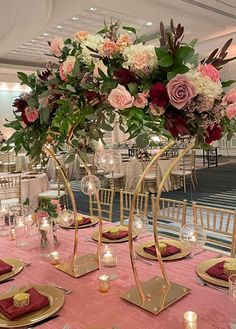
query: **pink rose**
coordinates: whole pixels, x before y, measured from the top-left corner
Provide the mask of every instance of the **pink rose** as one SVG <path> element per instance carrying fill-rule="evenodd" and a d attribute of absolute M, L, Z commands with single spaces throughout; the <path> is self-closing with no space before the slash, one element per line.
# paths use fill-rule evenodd
<path fill-rule="evenodd" d="M 168 82 L 167 87 L 167 92 L 169 97 L 169 101 L 172 105 L 178 109 L 180 109 L 184 107 L 192 98 L 196 96 L 197 93 L 194 84 L 184 75 L 178 74 L 172 79 Z"/>
<path fill-rule="evenodd" d="M 232 120 L 231 119 L 235 118 L 236 114 L 236 102 L 234 103 L 229 105 L 226 109 L 226 115 L 228 118 L 228 119 Z"/>
<path fill-rule="evenodd" d="M 201 72 L 202 76 L 208 76 L 210 77 L 212 81 L 217 82 L 221 81 L 220 80 L 220 75 L 217 69 L 211 64 L 200 64 L 198 67 L 198 71 Z"/>
<path fill-rule="evenodd" d="M 59 73 L 61 80 L 65 81 L 67 76 L 67 75 L 71 74 L 75 64 L 76 58 L 73 56 L 68 56 L 66 60 L 61 64 L 59 69 Z"/>
<path fill-rule="evenodd" d="M 37 210 L 36 215 L 36 221 L 38 221 L 40 223 L 44 218 L 48 218 L 49 216 L 47 211 L 41 210 Z"/>
<path fill-rule="evenodd" d="M 124 50 L 124 48 L 126 48 L 128 46 L 132 45 L 133 42 L 130 36 L 126 33 L 122 34 L 121 34 L 118 39 L 116 43 L 116 44 L 120 51 Z"/>
<path fill-rule="evenodd" d="M 57 37 L 51 41 L 50 47 L 49 47 L 51 51 L 53 54 L 54 55 L 58 57 L 62 55 L 62 51 L 64 47 L 64 42 L 62 38 L 63 37 Z"/>
<path fill-rule="evenodd" d="M 59 213 L 62 209 L 61 210 L 61 205 L 59 201 L 57 200 L 51 200 L 51 204 L 52 204 L 56 206 L 56 212 Z"/>
<path fill-rule="evenodd" d="M 138 94 L 133 103 L 134 106 L 138 108 L 142 108 L 142 109 L 146 106 L 148 102 L 144 94 L 142 93 L 138 93 Z"/>
<path fill-rule="evenodd" d="M 103 56 L 110 57 L 116 52 L 118 51 L 118 48 L 115 42 L 110 40 L 109 38 L 105 38 L 103 44 L 101 45 L 100 52 Z"/>
<path fill-rule="evenodd" d="M 236 88 L 234 89 L 232 89 L 227 92 L 226 93 L 224 97 L 223 98 L 223 102 L 226 103 L 236 103 Z"/>
<path fill-rule="evenodd" d="M 32 123 L 36 121 L 39 117 L 39 113 L 37 109 L 38 108 L 34 108 L 26 107 L 24 111 L 25 111 L 25 115 L 28 121 L 28 122 Z"/>
<path fill-rule="evenodd" d="M 153 116 L 160 116 L 165 112 L 165 108 L 163 107 L 159 107 L 152 103 L 150 103 L 149 107 L 150 111 Z"/>
<path fill-rule="evenodd" d="M 133 104 L 134 97 L 127 91 L 125 87 L 119 84 L 118 85 L 118 86 L 110 92 L 109 96 L 108 97 L 108 101 L 113 108 L 121 110 L 127 108 L 131 107 Z"/>
<path fill-rule="evenodd" d="M 89 33 L 86 31 L 80 31 L 76 33 L 75 36 L 76 41 L 81 42 L 86 41 L 88 37 Z"/>

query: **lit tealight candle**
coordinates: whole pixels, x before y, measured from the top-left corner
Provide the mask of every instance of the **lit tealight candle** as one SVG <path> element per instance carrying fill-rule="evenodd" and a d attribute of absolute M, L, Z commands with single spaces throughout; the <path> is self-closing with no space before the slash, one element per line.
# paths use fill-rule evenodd
<path fill-rule="evenodd" d="M 99 291 L 102 292 L 108 292 L 110 288 L 110 277 L 108 275 L 104 274 L 103 274 L 98 277 L 99 283 Z"/>
<path fill-rule="evenodd" d="M 55 252 L 51 252 L 50 256 L 51 264 L 53 265 L 57 265 L 59 262 L 60 257 L 59 256 L 59 252 L 57 251 L 53 251 Z"/>
<path fill-rule="evenodd" d="M 45 230 L 46 231 L 50 229 L 50 225 L 47 218 L 43 218 L 42 222 L 40 226 L 41 231 L 42 230 Z"/>
<path fill-rule="evenodd" d="M 188 312 L 185 312 L 183 316 L 184 319 L 184 323 L 185 329 L 197 329 L 198 316 L 197 313 L 190 311 L 186 311 Z"/>
<path fill-rule="evenodd" d="M 102 255 L 102 264 L 105 266 L 116 266 L 117 264 L 117 257 L 115 253 L 111 248 L 105 247 L 105 248 Z"/>
<path fill-rule="evenodd" d="M 15 238 L 15 230 L 16 229 L 12 228 L 10 230 L 10 238 L 11 240 L 15 240 L 16 236 Z"/>

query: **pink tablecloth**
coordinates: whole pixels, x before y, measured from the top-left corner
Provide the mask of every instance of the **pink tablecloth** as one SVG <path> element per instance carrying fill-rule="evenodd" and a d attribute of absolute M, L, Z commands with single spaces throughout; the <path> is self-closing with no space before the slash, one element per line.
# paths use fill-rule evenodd
<path fill-rule="evenodd" d="M 32 263 L 31 267 L 27 267 L 17 276 L 13 282 L 7 282 L 0 285 L 0 291 L 7 291 L 12 285 L 19 286 L 29 283 L 42 284 L 53 282 L 74 291 L 65 297 L 66 301 L 59 317 L 39 326 L 39 328 L 52 329 L 62 329 L 68 322 L 71 329 L 110 329 L 114 328 L 125 329 L 184 329 L 182 317 L 184 312 L 190 310 L 197 312 L 200 319 L 198 329 L 224 329 L 229 328 L 229 320 L 228 307 L 229 297 L 225 294 L 207 287 L 199 286 L 195 280 L 195 267 L 202 260 L 212 258 L 215 254 L 211 252 L 205 252 L 198 255 L 193 259 L 188 259 L 165 263 L 166 268 L 169 279 L 192 288 L 191 293 L 158 315 L 153 315 L 124 301 L 119 297 L 121 293 L 129 289 L 134 283 L 128 252 L 128 243 L 122 243 L 115 246 L 118 253 L 118 266 L 106 271 L 118 274 L 118 279 L 111 282 L 111 290 L 107 293 L 99 293 L 98 288 L 98 276 L 103 270 L 93 272 L 83 277 L 75 279 L 57 270 L 51 265 L 39 257 L 37 246 L 37 239 L 32 241 L 30 249 L 15 249 L 15 243 L 7 238 L 0 238 L 1 247 L 0 258 L 7 256 L 15 256 Z M 72 253 L 74 230 L 60 230 L 58 235 L 62 245 L 58 248 L 61 256 L 68 256 Z M 85 241 L 85 236 L 89 236 L 96 228 L 80 229 L 80 253 L 96 252 L 96 245 L 91 242 Z M 160 273 L 157 261 L 151 266 L 141 261 L 137 261 L 142 280 L 146 280 Z M 136 240 L 135 244 L 140 243 Z"/>

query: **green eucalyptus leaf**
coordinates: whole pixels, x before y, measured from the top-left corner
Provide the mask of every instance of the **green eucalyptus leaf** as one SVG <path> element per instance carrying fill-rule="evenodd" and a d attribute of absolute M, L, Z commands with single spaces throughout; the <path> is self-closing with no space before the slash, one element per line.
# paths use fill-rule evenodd
<path fill-rule="evenodd" d="M 194 54 L 194 49 L 192 47 L 186 46 L 181 46 L 181 47 L 177 49 L 176 54 L 175 52 L 174 62 L 179 64 L 186 63 Z"/>
<path fill-rule="evenodd" d="M 189 68 L 187 66 L 183 65 L 181 66 L 180 66 L 167 73 L 167 79 L 170 80 L 176 76 L 178 74 L 183 74 L 189 71 Z"/>
<path fill-rule="evenodd" d="M 139 134 L 141 135 L 137 136 L 136 140 L 136 144 L 138 148 L 146 148 L 149 144 L 149 139 L 147 135 L 148 134 L 142 133 L 144 134 Z"/>
<path fill-rule="evenodd" d="M 73 161 L 74 161 L 75 158 L 75 154 L 72 154 L 70 155 L 66 158 L 65 163 L 69 163 Z"/>
<path fill-rule="evenodd" d="M 80 62 L 77 58 L 76 60 L 72 71 L 72 74 L 73 76 L 77 76 L 79 71 L 80 71 Z"/>
<path fill-rule="evenodd" d="M 125 26 L 121 27 L 125 30 L 129 31 L 135 34 L 136 36 L 137 33 L 135 28 L 127 26 Z"/>
<path fill-rule="evenodd" d="M 222 81 L 222 83 L 221 81 L 222 87 L 226 88 L 224 87 L 228 87 L 235 83 L 236 83 L 236 80 L 229 80 L 227 81 Z"/>
<path fill-rule="evenodd" d="M 67 84 L 66 87 L 66 89 L 72 92 L 76 92 L 76 91 L 73 86 L 72 86 L 69 84 Z"/>
<path fill-rule="evenodd" d="M 158 65 L 164 67 L 169 67 L 173 65 L 173 59 L 172 57 L 168 52 L 161 48 L 155 48 L 155 52 L 158 60 Z"/>
<path fill-rule="evenodd" d="M 137 83 L 129 83 L 128 86 L 129 90 L 132 95 L 135 95 L 138 91 L 138 87 Z"/>

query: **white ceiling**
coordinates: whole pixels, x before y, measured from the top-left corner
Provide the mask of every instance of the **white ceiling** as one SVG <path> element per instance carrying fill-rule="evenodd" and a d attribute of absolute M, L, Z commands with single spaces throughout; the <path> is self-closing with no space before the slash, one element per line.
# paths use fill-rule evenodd
<path fill-rule="evenodd" d="M 120 20 L 123 25 L 130 25 L 136 28 L 140 34 L 147 34 L 151 38 L 158 33 L 160 19 L 167 25 L 172 17 L 176 23 L 181 22 L 185 27 L 186 40 L 190 40 L 197 37 L 199 41 L 198 50 L 202 55 L 221 45 L 230 37 L 236 37 L 236 0 L 113 0 L 9 0 L 0 0 L 0 66 L 5 64 L 41 67 L 50 57 L 46 55 L 48 51 L 47 41 L 58 35 L 71 38 L 77 30 L 87 30 L 94 33 L 102 28 L 104 19 Z M 231 55 L 236 54 L 236 39 L 231 49 Z M 152 22 L 152 26 L 147 26 L 146 22 Z M 89 10 L 92 6 L 95 10 Z"/>

